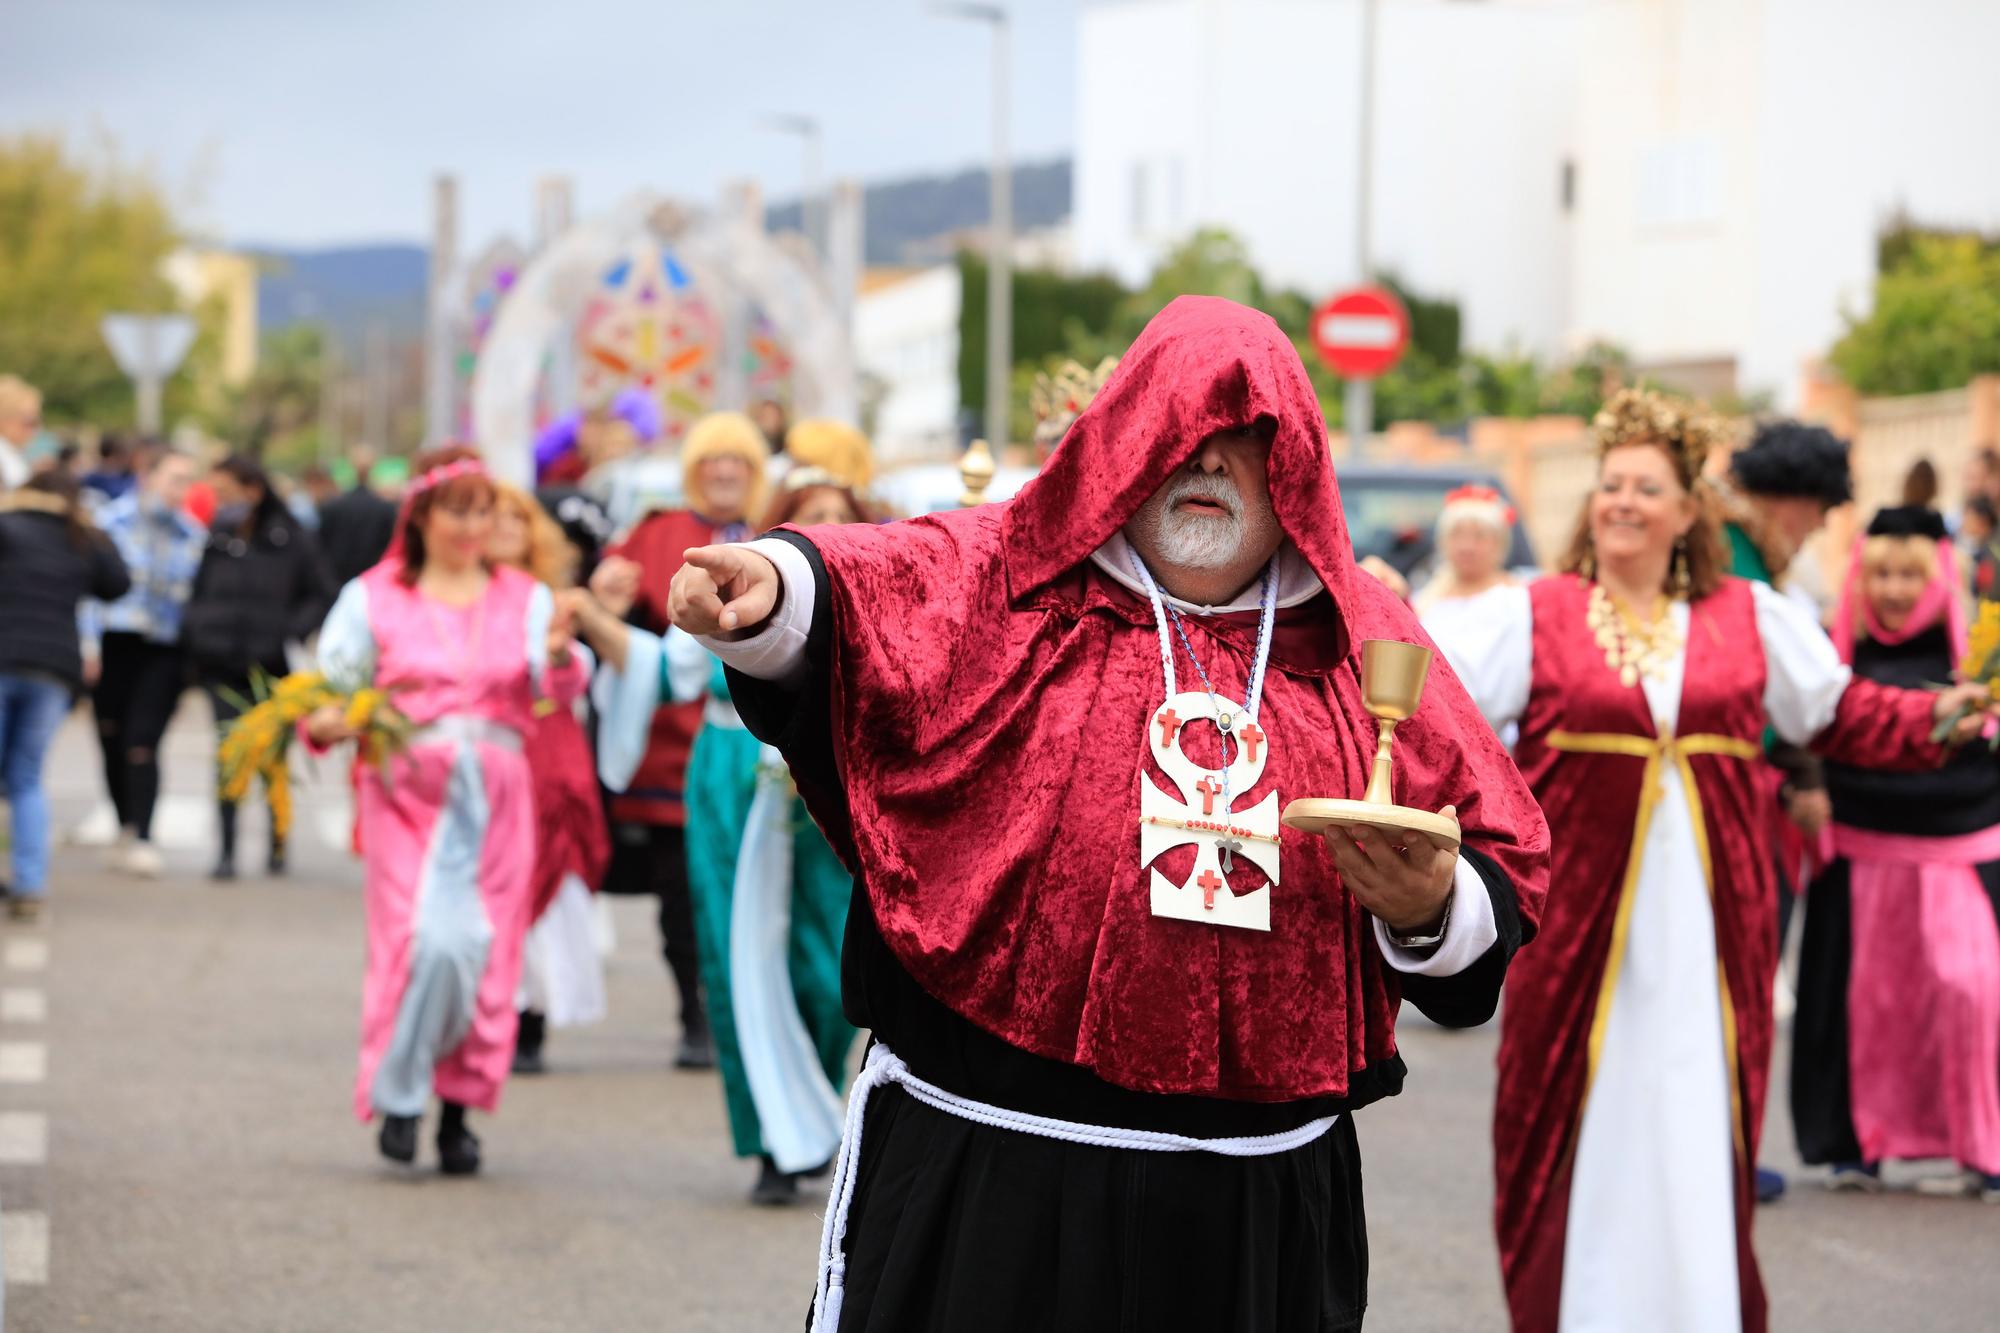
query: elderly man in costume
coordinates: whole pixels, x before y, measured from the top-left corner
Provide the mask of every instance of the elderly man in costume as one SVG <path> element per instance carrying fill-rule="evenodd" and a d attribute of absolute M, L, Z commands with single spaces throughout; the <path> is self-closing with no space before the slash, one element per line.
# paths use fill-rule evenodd
<path fill-rule="evenodd" d="M 1367 831 L 1323 837 L 1281 828 L 1277 811 L 1292 796 L 1359 796 L 1377 741 L 1357 675 L 1365 639 L 1422 640 L 1406 607 L 1354 567 L 1318 402 L 1292 344 L 1266 316 L 1218 298 L 1180 298 L 1153 320 L 1039 476 L 1012 501 L 883 527 L 847 524 L 691 552 L 669 598 L 672 619 L 723 657 L 745 722 L 784 751 L 810 809 L 856 877 L 842 964 L 848 1014 L 874 1035 L 836 1165 L 812 1316 L 817 1329 L 1058 1330 L 1133 1327 L 1304 1333 L 1358 1327 L 1365 1307 L 1366 1246 L 1353 1111 L 1402 1087 L 1393 1020 L 1404 996 L 1442 1023 L 1471 1024 L 1490 1015 L 1509 959 L 1537 920 L 1546 885 L 1547 828 L 1522 782 L 1456 680 L 1441 667 L 1397 741 L 1398 801 L 1455 811 L 1465 834 L 1460 853 Z"/>
<path fill-rule="evenodd" d="M 685 847 L 687 765 L 704 710 L 700 697 L 662 705 L 653 715 L 646 750 L 630 783 L 610 804 L 617 837 L 609 886 L 628 893 L 637 878 L 657 897 L 664 954 L 679 990 L 683 1032 L 675 1063 L 680 1068 L 712 1068 L 715 1054 L 699 979 L 700 966 Z M 694 425 L 681 451 L 686 509 L 657 510 L 641 518 L 593 577 L 592 588 L 608 604 L 631 608 L 627 618 L 648 631 L 665 631 L 667 589 L 688 548 L 746 539 L 764 504 L 766 445 L 754 422 L 739 412 L 709 414 Z"/>

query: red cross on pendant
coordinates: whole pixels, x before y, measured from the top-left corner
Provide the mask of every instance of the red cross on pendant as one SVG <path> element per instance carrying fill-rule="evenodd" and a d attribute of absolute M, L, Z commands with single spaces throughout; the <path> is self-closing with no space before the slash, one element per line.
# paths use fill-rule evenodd
<path fill-rule="evenodd" d="M 1171 746 L 1182 721 L 1172 708 L 1165 708 L 1156 716 L 1156 720 L 1162 731 L 1162 746 Z"/>
<path fill-rule="evenodd" d="M 1204 775 L 1201 781 L 1195 785 L 1195 790 L 1201 793 L 1203 798 L 1203 814 L 1212 816 L 1214 812 L 1214 798 L 1222 792 L 1221 786 L 1217 783 L 1212 775 Z"/>
<path fill-rule="evenodd" d="M 1213 910 L 1216 892 L 1223 887 L 1225 882 L 1213 870 L 1205 869 L 1196 882 L 1203 892 L 1203 905 L 1205 910 Z"/>
<path fill-rule="evenodd" d="M 1244 726 L 1239 735 L 1240 739 L 1245 746 L 1247 760 L 1253 764 L 1257 761 L 1258 751 L 1266 735 L 1253 721 Z"/>

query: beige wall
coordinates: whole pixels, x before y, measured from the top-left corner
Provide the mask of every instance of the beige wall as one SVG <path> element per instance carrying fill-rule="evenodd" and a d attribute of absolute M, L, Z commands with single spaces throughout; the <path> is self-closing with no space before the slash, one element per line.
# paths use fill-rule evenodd
<path fill-rule="evenodd" d="M 256 370 L 258 343 L 257 300 L 257 268 L 253 258 L 229 251 L 181 249 L 168 257 L 163 273 L 189 308 L 216 301 L 223 313 L 220 373 L 223 383 L 234 388 L 247 383 Z"/>

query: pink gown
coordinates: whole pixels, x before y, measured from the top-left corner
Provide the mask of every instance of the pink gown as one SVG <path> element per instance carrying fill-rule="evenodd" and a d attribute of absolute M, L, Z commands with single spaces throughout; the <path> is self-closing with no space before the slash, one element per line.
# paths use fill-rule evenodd
<path fill-rule="evenodd" d="M 582 659 L 551 669 L 544 658 L 553 598 L 545 587 L 519 571 L 497 568 L 480 602 L 459 609 L 398 584 L 395 564 L 386 562 L 346 585 L 321 632 L 321 669 L 343 690 L 369 682 L 393 692 L 395 705 L 421 729 L 387 775 L 366 767 L 357 783 L 358 817 L 365 867 L 367 954 L 355 1107 L 358 1116 L 421 1114 L 432 1095 L 491 1112 L 511 1063 L 523 940 L 531 919 L 536 831 L 531 772 L 521 750 L 540 698 L 567 707 L 588 682 Z"/>

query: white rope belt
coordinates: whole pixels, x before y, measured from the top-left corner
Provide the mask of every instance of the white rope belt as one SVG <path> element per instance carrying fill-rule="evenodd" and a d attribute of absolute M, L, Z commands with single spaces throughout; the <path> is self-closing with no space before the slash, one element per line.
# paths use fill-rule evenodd
<path fill-rule="evenodd" d="M 955 1095 L 920 1078 L 882 1042 L 874 1044 L 850 1094 L 844 1131 L 832 1178 L 828 1210 L 824 1218 L 811 1333 L 835 1333 L 839 1329 L 846 1267 L 844 1244 L 858 1167 L 866 1102 L 876 1088 L 894 1082 L 920 1102 L 957 1117 L 992 1127 L 1096 1147 L 1165 1152 L 1206 1152 L 1235 1157 L 1267 1156 L 1287 1152 L 1317 1140 L 1335 1124 L 1339 1116 L 1321 1117 L 1284 1133 L 1236 1138 L 1202 1138 L 1155 1131 L 1088 1125 L 1014 1111 Z"/>

